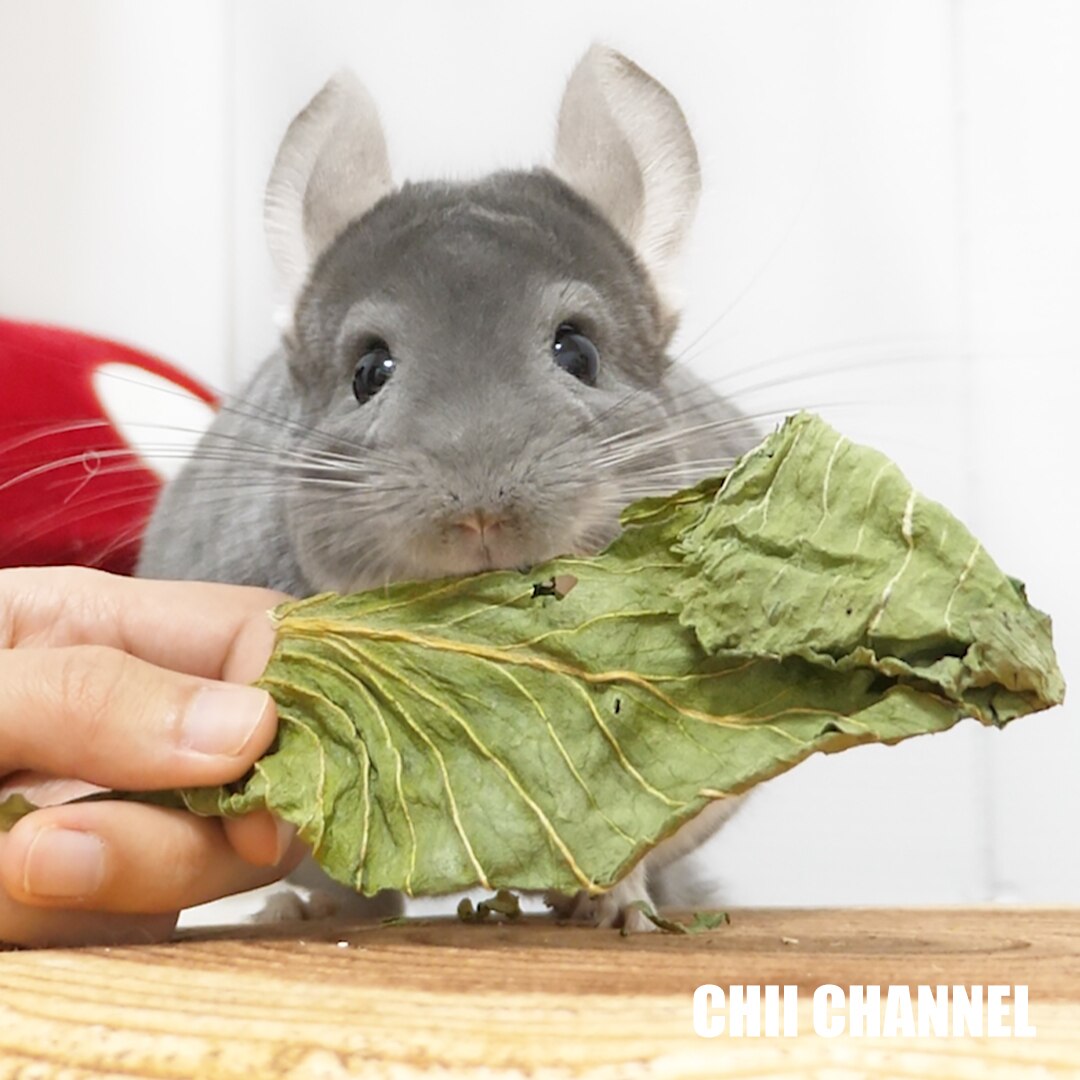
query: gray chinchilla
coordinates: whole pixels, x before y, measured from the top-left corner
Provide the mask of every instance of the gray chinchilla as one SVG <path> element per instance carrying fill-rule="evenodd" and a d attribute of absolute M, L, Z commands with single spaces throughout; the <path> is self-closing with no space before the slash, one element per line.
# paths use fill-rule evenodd
<path fill-rule="evenodd" d="M 364 88 L 348 73 L 334 77 L 291 124 L 276 159 L 266 197 L 267 237 L 290 298 L 281 346 L 225 406 L 180 475 L 165 490 L 147 528 L 138 574 L 269 586 L 299 595 L 375 587 L 393 581 L 526 566 L 563 553 L 595 553 L 617 534 L 619 509 L 638 496 L 667 492 L 721 471 L 757 437 L 735 408 L 666 355 L 678 319 L 670 294 L 670 271 L 693 218 L 700 186 L 697 152 L 679 105 L 663 87 L 620 53 L 594 45 L 573 70 L 562 101 L 552 168 L 497 173 L 476 182 L 393 184 L 377 112 Z M 649 900 L 646 876 L 703 841 L 734 808 L 734 800 L 713 806 L 652 852 L 621 884 L 598 898 L 570 898 L 560 909 L 607 924 L 648 925 L 630 901 Z"/>

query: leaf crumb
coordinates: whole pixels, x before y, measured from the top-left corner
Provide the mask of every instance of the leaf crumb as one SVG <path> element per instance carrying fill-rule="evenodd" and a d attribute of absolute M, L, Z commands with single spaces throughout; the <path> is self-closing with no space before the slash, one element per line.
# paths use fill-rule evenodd
<path fill-rule="evenodd" d="M 645 901 L 635 901 L 628 906 L 641 911 L 650 922 L 663 932 L 684 935 L 701 933 L 715 929 L 724 924 L 730 924 L 730 918 L 727 912 L 694 912 L 689 924 L 667 918 L 657 913 Z M 629 932 L 625 924 L 621 932 L 622 936 L 628 936 Z"/>
<path fill-rule="evenodd" d="M 475 907 L 467 896 L 458 903 L 457 914 L 459 919 L 466 922 L 476 922 L 485 921 L 494 915 L 511 920 L 519 918 L 522 913 L 518 896 L 509 889 L 502 888 L 493 896 L 479 902 Z"/>
<path fill-rule="evenodd" d="M 495 896 L 480 902 L 477 906 L 477 913 L 483 918 L 490 914 L 498 914 L 510 919 L 515 919 L 521 916 L 521 910 L 518 896 L 509 890 L 504 888 L 498 890 Z"/>

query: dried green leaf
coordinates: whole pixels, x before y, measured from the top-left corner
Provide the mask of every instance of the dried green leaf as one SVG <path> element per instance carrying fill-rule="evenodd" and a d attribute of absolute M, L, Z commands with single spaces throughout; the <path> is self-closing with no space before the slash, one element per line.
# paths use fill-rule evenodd
<path fill-rule="evenodd" d="M 499 916 L 511 920 L 519 918 L 522 913 L 518 896 L 508 889 L 499 889 L 495 895 L 479 902 L 474 908 L 472 900 L 467 897 L 461 899 L 456 907 L 459 920 L 467 922 L 479 922 L 488 920 L 492 916 Z"/>
<path fill-rule="evenodd" d="M 0 832 L 7 831 L 20 819 L 38 808 L 21 794 L 13 794 L 0 802 Z"/>
<path fill-rule="evenodd" d="M 1030 608 L 1022 584 L 1000 572 L 977 540 L 940 505 L 917 494 L 895 464 L 877 452 L 853 444 L 813 416 L 801 414 L 792 418 L 760 451 L 745 457 L 727 477 L 722 497 L 715 500 L 698 523 L 681 536 L 675 550 L 697 571 L 678 585 L 683 622 L 693 628 L 706 651 L 749 656 L 798 657 L 830 669 L 871 672 L 928 689 L 965 706 L 984 723 L 998 723 L 1062 700 L 1064 686 L 1052 647 L 1049 618 Z"/>
<path fill-rule="evenodd" d="M 729 798 L 814 754 L 945 730 L 967 715 L 996 726 L 1059 702 L 1065 691 L 1051 643 L 1049 622 L 945 509 L 916 495 L 893 464 L 874 451 L 853 446 L 817 418 L 800 413 L 739 462 L 729 476 L 627 508 L 622 535 L 596 558 L 560 558 L 533 569 L 415 583 L 344 597 L 324 594 L 277 609 L 278 643 L 261 683 L 278 701 L 278 743 L 240 787 L 183 791 L 184 803 L 199 813 L 233 815 L 264 807 L 295 824 L 328 873 L 367 894 L 389 887 L 424 896 L 474 887 L 601 891 L 619 880 L 644 854 L 715 799 Z"/>
<path fill-rule="evenodd" d="M 497 914 L 509 919 L 518 919 L 522 914 L 518 896 L 510 890 L 504 888 L 498 890 L 496 895 L 480 902 L 477 906 L 477 911 L 483 919 L 488 914 Z"/>
<path fill-rule="evenodd" d="M 637 909 L 656 927 L 666 933 L 688 935 L 706 932 L 730 923 L 730 918 L 726 912 L 709 912 L 699 911 L 694 913 L 690 922 L 686 923 L 660 915 L 646 901 L 635 901 L 626 906 L 631 909 Z M 625 924 L 620 931 L 621 936 L 629 936 L 630 930 Z"/>
<path fill-rule="evenodd" d="M 675 934 L 686 934 L 690 932 L 688 926 L 680 922 L 659 915 L 646 901 L 632 901 L 627 907 L 638 910 L 654 925 L 663 932 Z M 630 936 L 629 926 L 624 923 L 620 931 L 621 936 Z"/>
<path fill-rule="evenodd" d="M 713 912 L 699 911 L 694 913 L 690 923 L 686 925 L 687 933 L 692 934 L 710 931 L 718 928 L 723 925 L 728 925 L 731 921 L 727 912 Z"/>

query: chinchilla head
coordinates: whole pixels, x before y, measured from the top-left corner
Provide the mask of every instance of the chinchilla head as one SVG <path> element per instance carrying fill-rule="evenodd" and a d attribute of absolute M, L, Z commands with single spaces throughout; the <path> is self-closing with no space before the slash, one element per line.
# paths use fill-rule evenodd
<path fill-rule="evenodd" d="M 284 480 L 287 526 L 301 569 L 314 587 L 346 590 L 407 578 L 453 575 L 533 564 L 560 553 L 597 551 L 618 532 L 618 510 L 638 495 L 675 489 L 686 477 L 687 443 L 672 434 L 683 412 L 669 384 L 667 348 L 675 326 L 667 276 L 693 215 L 699 191 L 698 158 L 682 112 L 666 90 L 619 53 L 594 46 L 569 79 L 559 117 L 553 169 L 497 173 L 477 182 L 393 184 L 377 111 L 363 87 L 348 73 L 333 78 L 291 125 L 279 152 L 267 193 L 267 232 L 290 298 L 283 350 L 298 422 L 287 427 L 292 451 L 308 464 Z"/>

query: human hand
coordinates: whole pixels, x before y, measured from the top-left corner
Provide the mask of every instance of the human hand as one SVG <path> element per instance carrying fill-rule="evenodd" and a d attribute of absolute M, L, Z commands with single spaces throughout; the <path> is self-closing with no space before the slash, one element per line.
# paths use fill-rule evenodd
<path fill-rule="evenodd" d="M 240 778 L 271 744 L 278 725 L 273 701 L 265 691 L 244 685 L 262 674 L 274 644 L 267 611 L 285 597 L 268 590 L 203 583 L 135 580 L 79 568 L 0 569 L 0 799 L 19 791 L 41 807 L 0 835 L 0 942 L 29 945 L 161 940 L 170 936 L 180 909 L 269 883 L 293 869 L 305 852 L 289 828 L 262 811 L 236 820 L 201 818 L 184 811 L 120 800 L 43 805 L 100 787 L 117 790 L 147 790 L 227 783 Z"/>

